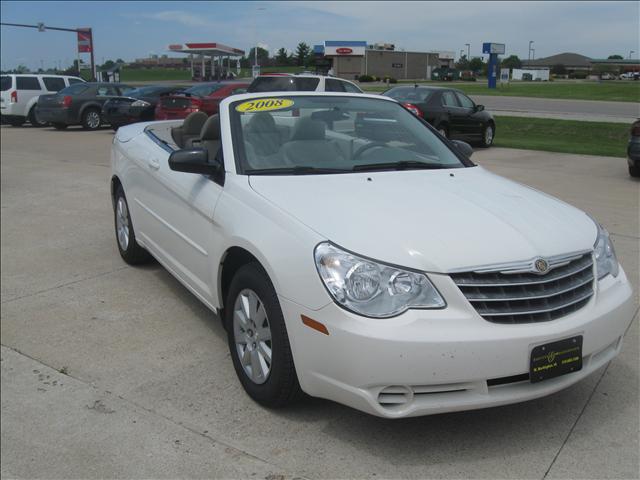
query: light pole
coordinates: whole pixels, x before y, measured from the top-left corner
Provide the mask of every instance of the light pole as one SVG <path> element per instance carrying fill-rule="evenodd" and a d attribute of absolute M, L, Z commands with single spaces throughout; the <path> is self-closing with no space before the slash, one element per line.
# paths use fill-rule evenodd
<path fill-rule="evenodd" d="M 257 7 L 255 11 L 254 17 L 255 21 L 255 38 L 254 57 L 254 61 L 253 76 L 255 77 L 257 73 L 258 63 L 258 29 L 257 24 L 258 16 L 257 11 L 264 11 L 267 9 L 264 7 Z"/>
<path fill-rule="evenodd" d="M 534 42 L 535 41 L 529 41 L 528 59 L 529 61 L 531 60 L 532 46 Z"/>
<path fill-rule="evenodd" d="M 467 48 L 467 59 L 471 58 L 470 57 L 470 45 L 471 44 L 467 43 L 465 45 Z"/>
<path fill-rule="evenodd" d="M 460 58 L 461 60 L 464 55 L 464 51 L 462 48 L 460 51 Z"/>
<path fill-rule="evenodd" d="M 632 50 L 630 50 L 628 58 L 630 59 L 632 58 L 632 54 L 636 52 Z"/>
<path fill-rule="evenodd" d="M 94 49 L 92 30 L 91 28 L 79 28 L 75 29 L 45 26 L 44 23 L 39 23 L 35 25 L 8 23 L 0 23 L 3 26 L 7 26 L 31 28 L 36 28 L 39 32 L 43 32 L 50 30 L 72 32 L 76 33 L 78 36 L 78 45 L 81 46 L 81 35 L 85 50 L 81 50 L 90 53 L 91 65 L 91 79 L 95 82 L 95 72 Z"/>

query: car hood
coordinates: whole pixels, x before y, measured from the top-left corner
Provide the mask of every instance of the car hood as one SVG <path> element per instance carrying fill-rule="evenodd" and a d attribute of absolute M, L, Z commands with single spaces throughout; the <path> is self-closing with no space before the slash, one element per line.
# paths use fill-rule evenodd
<path fill-rule="evenodd" d="M 315 231 L 321 236 L 342 247 L 364 256 L 390 263 L 426 271 L 443 273 L 464 268 L 526 260 L 539 256 L 546 257 L 591 249 L 597 237 L 597 226 L 584 212 L 545 194 L 495 175 L 479 167 L 433 171 L 418 170 L 327 175 L 271 176 L 251 176 L 249 182 L 253 190 Z"/>

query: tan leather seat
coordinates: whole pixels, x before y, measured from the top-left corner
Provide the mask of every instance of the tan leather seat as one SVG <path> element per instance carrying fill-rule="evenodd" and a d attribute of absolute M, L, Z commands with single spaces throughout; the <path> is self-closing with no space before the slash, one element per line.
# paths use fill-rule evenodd
<path fill-rule="evenodd" d="M 199 137 L 200 141 L 199 146 L 208 150 L 209 156 L 209 160 L 212 161 L 216 156 L 221 146 L 221 131 L 219 115 L 215 114 L 208 118 L 202 127 Z"/>
<path fill-rule="evenodd" d="M 188 143 L 195 139 L 199 138 L 203 126 L 207 120 L 207 115 L 203 112 L 194 112 L 188 115 L 181 126 L 171 128 L 171 136 L 178 147 L 181 149 L 191 145 Z"/>

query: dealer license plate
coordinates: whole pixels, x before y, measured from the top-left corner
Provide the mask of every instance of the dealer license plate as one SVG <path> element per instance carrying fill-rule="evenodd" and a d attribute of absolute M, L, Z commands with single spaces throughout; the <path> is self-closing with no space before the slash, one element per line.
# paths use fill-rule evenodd
<path fill-rule="evenodd" d="M 581 370 L 582 368 L 582 352 L 583 336 L 577 336 L 534 347 L 531 353 L 530 362 L 530 379 L 531 383 L 535 383 L 545 380 Z"/>

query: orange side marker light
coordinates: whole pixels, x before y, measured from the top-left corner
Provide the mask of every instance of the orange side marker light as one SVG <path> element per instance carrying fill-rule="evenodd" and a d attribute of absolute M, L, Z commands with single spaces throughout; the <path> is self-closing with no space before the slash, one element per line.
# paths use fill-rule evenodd
<path fill-rule="evenodd" d="M 325 325 L 304 315 L 301 315 L 301 317 L 303 324 L 326 335 L 330 335 Z"/>

